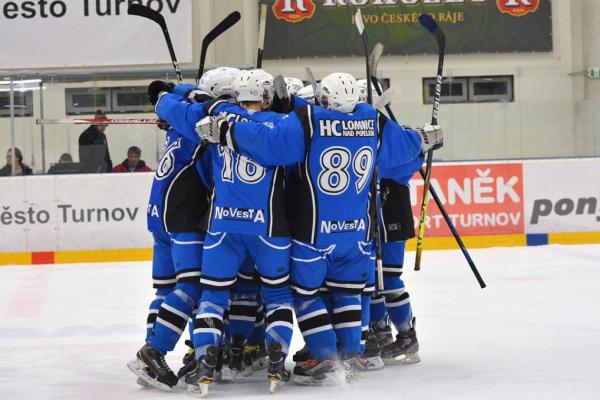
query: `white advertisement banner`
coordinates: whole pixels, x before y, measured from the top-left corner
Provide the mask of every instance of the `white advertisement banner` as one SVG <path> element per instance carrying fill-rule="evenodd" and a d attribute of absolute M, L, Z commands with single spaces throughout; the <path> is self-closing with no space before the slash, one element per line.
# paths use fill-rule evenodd
<path fill-rule="evenodd" d="M 530 234 L 543 233 L 594 232 L 600 231 L 600 161 L 596 159 L 587 161 L 583 160 L 572 161 L 560 160 L 554 160 L 535 162 L 527 162 L 523 164 L 524 185 L 524 196 L 525 232 Z"/>
<path fill-rule="evenodd" d="M 0 68 L 6 69 L 87 66 L 103 66 L 172 63 L 160 26 L 152 20 L 127 14 L 128 5 L 137 3 L 148 6 L 164 15 L 178 62 L 183 63 L 192 61 L 192 0 L 13 0 L 1 2 L 0 11 L 0 54 Z"/>
<path fill-rule="evenodd" d="M 146 212 L 153 177 L 154 173 L 135 173 L 131 174 L 67 175 L 0 178 L 0 253 L 90 250 L 137 248 L 152 248 L 152 235 L 147 231 Z"/>

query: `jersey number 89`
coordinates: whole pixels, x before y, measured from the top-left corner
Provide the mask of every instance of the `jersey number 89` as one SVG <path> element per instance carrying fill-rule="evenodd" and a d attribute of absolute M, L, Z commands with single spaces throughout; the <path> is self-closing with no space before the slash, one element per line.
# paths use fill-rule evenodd
<path fill-rule="evenodd" d="M 325 193 L 332 195 L 340 195 L 346 191 L 350 182 L 350 175 L 348 169 L 352 163 L 352 170 L 358 179 L 355 184 L 357 193 L 360 193 L 365 186 L 369 179 L 373 163 L 373 153 L 370 147 L 365 146 L 358 150 L 353 159 L 351 161 L 351 153 L 347 148 L 341 147 L 331 147 L 322 152 L 320 159 L 320 163 L 323 170 L 319 173 L 318 180 L 319 188 Z"/>

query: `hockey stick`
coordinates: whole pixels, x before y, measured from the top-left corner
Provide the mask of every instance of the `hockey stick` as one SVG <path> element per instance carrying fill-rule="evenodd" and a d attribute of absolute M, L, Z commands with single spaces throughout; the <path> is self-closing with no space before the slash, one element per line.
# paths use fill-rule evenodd
<path fill-rule="evenodd" d="M 380 111 L 383 112 L 384 109 L 388 109 L 391 102 L 400 96 L 401 92 L 397 85 L 393 85 L 385 92 L 381 94 L 381 89 L 379 89 L 378 85 L 374 84 L 377 90 L 376 90 L 379 96 L 379 98 L 374 102 L 373 106 Z"/>
<path fill-rule="evenodd" d="M 198 87 L 201 78 L 204 72 L 205 62 L 208 47 L 216 38 L 229 29 L 234 25 L 241 19 L 241 14 L 237 11 L 235 11 L 230 14 L 224 19 L 207 34 L 204 38 L 202 43 L 200 60 L 198 74 L 196 83 Z"/>
<path fill-rule="evenodd" d="M 261 7 L 260 20 L 258 40 L 258 51 L 256 63 L 256 69 L 262 68 L 262 61 L 264 46 L 265 35 L 266 25 L 266 20 L 268 8 L 268 4 L 262 4 Z"/>
<path fill-rule="evenodd" d="M 419 21 L 434 37 L 438 45 L 439 56 L 436 83 L 436 87 L 432 115 L 432 125 L 437 125 L 440 98 L 441 94 L 442 77 L 444 57 L 445 47 L 445 35 L 439 26 L 430 15 L 424 13 L 419 16 Z M 426 172 L 424 180 L 423 199 L 421 210 L 419 232 L 418 236 L 415 266 L 416 271 L 420 270 L 420 265 L 422 250 L 422 245 L 425 227 L 425 220 L 427 208 L 433 155 L 433 150 L 429 150 L 426 167 Z"/>
<path fill-rule="evenodd" d="M 136 125 L 151 124 L 167 124 L 167 122 L 163 120 L 159 119 L 140 119 L 133 118 L 129 119 L 36 119 L 36 125 L 57 124 L 64 124 L 87 125 L 106 125 L 110 124 L 121 125 L 127 125 L 131 124 Z"/>
<path fill-rule="evenodd" d="M 374 47 L 374 48 L 369 58 L 369 63 L 371 71 L 371 76 L 377 78 L 377 73 L 378 63 L 381 56 L 383 52 L 384 47 L 381 43 L 377 43 Z"/>
<path fill-rule="evenodd" d="M 437 194 L 433 186 L 430 185 L 429 192 L 436 203 L 455 239 L 458 245 L 471 268 L 471 269 L 479 283 L 481 288 L 485 288 L 486 285 L 479 273 L 475 264 L 471 258 L 462 240 Z M 398 123 L 397 119 L 388 107 L 386 107 L 390 117 L 394 122 Z M 379 96 L 384 97 L 385 93 L 382 94 L 378 85 L 375 85 L 375 89 Z M 426 174 L 422 167 L 419 171 L 423 179 L 425 179 Z M 375 70 L 372 71 L 375 75 Z"/>
<path fill-rule="evenodd" d="M 183 79 L 175 54 L 174 50 L 166 24 L 164 17 L 158 12 L 149 7 L 141 5 L 136 3 L 129 6 L 128 11 L 128 15 L 135 15 L 143 17 L 152 20 L 158 24 L 161 28 L 163 32 L 168 48 L 170 55 L 175 71 L 179 85 L 183 83 Z"/>
<path fill-rule="evenodd" d="M 273 81 L 273 86 L 275 94 L 276 94 L 280 104 L 280 108 L 277 112 L 285 114 L 292 112 L 290 97 L 285 81 L 282 75 L 277 75 Z"/>
<path fill-rule="evenodd" d="M 375 201 L 376 207 L 375 233 L 376 249 L 376 261 L 378 285 L 380 290 L 384 290 L 383 271 L 383 261 L 382 263 L 383 251 L 381 241 L 380 222 L 381 210 L 379 202 L 380 192 L 380 184 L 378 174 L 378 166 L 375 165 L 373 176 L 375 180 L 376 190 L 376 196 Z M 361 12 L 359 7 L 356 12 L 355 17 L 355 24 L 363 42 L 365 52 L 367 85 L 367 103 L 372 105 L 373 104 L 371 88 L 371 70 L 368 46 L 368 38 L 365 30 Z"/>
<path fill-rule="evenodd" d="M 317 97 L 317 83 L 311 70 L 308 66 L 305 69 L 307 79 L 311 85 L 312 86 L 315 99 L 315 105 L 320 105 L 320 101 Z"/>

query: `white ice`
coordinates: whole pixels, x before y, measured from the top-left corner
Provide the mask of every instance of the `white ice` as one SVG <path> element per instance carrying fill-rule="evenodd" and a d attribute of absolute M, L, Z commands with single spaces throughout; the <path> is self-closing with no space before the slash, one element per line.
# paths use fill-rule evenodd
<path fill-rule="evenodd" d="M 367 373 L 359 384 L 328 388 L 299 387 L 290 382 L 277 395 L 268 394 L 269 383 L 263 374 L 236 382 L 211 385 L 209 399 L 259 398 L 264 397 L 298 400 L 313 399 L 377 400 L 384 399 L 600 399 L 600 245 L 551 246 L 470 250 L 471 255 L 489 287 L 480 289 L 460 251 L 424 251 L 421 272 L 412 271 L 413 254 L 407 256 L 405 278 L 418 322 L 417 327 L 422 363 L 412 365 L 389 367 L 379 372 Z M 168 394 L 135 385 L 136 378 L 125 366 L 143 344 L 146 312 L 153 295 L 150 262 L 22 266 L 0 267 L 0 399 L 191 399 L 183 390 Z M 185 348 L 182 343 L 166 358 L 174 370 L 179 369 Z M 301 345 L 301 335 L 295 335 L 292 351 Z"/>

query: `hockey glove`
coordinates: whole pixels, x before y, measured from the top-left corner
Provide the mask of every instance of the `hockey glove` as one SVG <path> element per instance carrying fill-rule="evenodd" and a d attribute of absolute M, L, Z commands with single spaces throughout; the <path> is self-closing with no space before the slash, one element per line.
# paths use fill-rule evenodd
<path fill-rule="evenodd" d="M 224 116 L 218 116 L 214 117 L 205 117 L 196 124 L 196 130 L 199 136 L 200 140 L 204 145 L 217 144 L 226 145 L 226 136 L 229 126 Z"/>
<path fill-rule="evenodd" d="M 271 111 L 287 114 L 294 110 L 291 106 L 290 98 L 284 78 L 280 75 L 278 75 L 274 78 L 273 85 L 274 90 L 272 107 Z"/>
<path fill-rule="evenodd" d="M 414 129 L 419 133 L 421 139 L 422 145 L 422 152 L 426 153 L 431 150 L 437 150 L 443 146 L 443 131 L 441 126 L 437 125 L 425 124 L 423 128 L 418 128 Z"/>
<path fill-rule="evenodd" d="M 176 85 L 172 84 L 174 83 L 157 80 L 151 83 L 148 87 L 148 98 L 150 102 L 153 106 L 157 104 L 160 96 L 161 92 L 166 92 L 170 93 Z"/>

